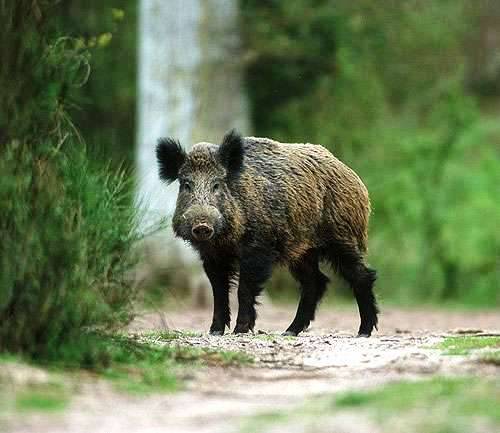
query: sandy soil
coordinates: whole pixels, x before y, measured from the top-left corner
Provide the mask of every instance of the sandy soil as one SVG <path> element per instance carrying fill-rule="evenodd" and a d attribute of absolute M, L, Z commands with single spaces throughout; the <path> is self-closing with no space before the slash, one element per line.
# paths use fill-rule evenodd
<path fill-rule="evenodd" d="M 447 335 L 459 333 L 499 334 L 500 330 L 500 313 L 493 311 L 458 311 L 386 309 L 380 320 L 379 332 L 368 339 L 354 337 L 359 319 L 354 307 L 337 309 L 322 308 L 313 327 L 296 338 L 282 337 L 278 334 L 285 329 L 294 315 L 294 307 L 279 307 L 261 306 L 255 335 L 214 337 L 206 335 L 180 338 L 175 344 L 245 351 L 257 360 L 252 366 L 224 368 L 218 367 L 206 367 L 198 369 L 186 381 L 186 389 L 176 394 L 165 395 L 135 396 L 118 394 L 106 383 L 95 380 L 82 383 L 68 410 L 61 414 L 29 416 L 16 420 L 8 426 L 7 431 L 14 433 L 26 432 L 49 433 L 75 432 L 112 433 L 116 432 L 225 433 L 239 432 L 249 416 L 303 404 L 308 398 L 346 390 L 373 387 L 393 380 L 441 375 L 474 374 L 498 376 L 498 367 L 475 363 L 471 357 L 442 356 L 440 351 L 429 348 Z M 182 305 L 174 311 L 144 314 L 137 318 L 129 329 L 134 334 L 159 329 L 176 329 L 203 332 L 208 328 L 211 312 L 204 310 L 191 310 Z M 339 432 L 355 432 L 370 431 L 371 427 L 344 417 L 331 419 L 330 427 Z M 286 432 L 296 431 L 290 425 Z"/>

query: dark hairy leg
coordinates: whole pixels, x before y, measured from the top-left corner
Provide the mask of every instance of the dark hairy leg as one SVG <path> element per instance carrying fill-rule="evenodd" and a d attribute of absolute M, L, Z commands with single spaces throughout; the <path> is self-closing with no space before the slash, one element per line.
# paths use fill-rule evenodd
<path fill-rule="evenodd" d="M 377 314 L 379 313 L 373 289 L 376 278 L 376 271 L 367 267 L 361 254 L 346 246 L 340 245 L 335 245 L 331 252 L 333 264 L 342 277 L 348 282 L 352 289 L 358 306 L 361 321 L 358 333 L 359 337 L 370 337 L 373 328 L 377 328 L 378 320 Z"/>
<path fill-rule="evenodd" d="M 254 329 L 256 318 L 256 309 L 255 311 L 256 298 L 262 290 L 262 286 L 270 276 L 272 270 L 273 260 L 272 255 L 267 251 L 251 249 L 243 253 L 240 263 L 238 295 L 238 301 L 239 305 L 237 321 L 234 331 L 235 334 L 246 333 Z"/>
<path fill-rule="evenodd" d="M 353 286 L 354 293 L 358 306 L 361 321 L 357 336 L 364 337 L 369 337 L 374 328 L 377 329 L 379 311 L 373 291 L 373 287 L 376 280 L 376 271 L 364 265 L 360 265 L 355 278 L 355 283 Z"/>
<path fill-rule="evenodd" d="M 310 323 L 314 319 L 316 308 L 326 289 L 329 279 L 320 271 L 317 251 L 310 250 L 296 263 L 289 268 L 294 277 L 300 284 L 301 295 L 296 314 L 294 319 L 283 335 L 291 335 L 295 336 L 308 327 Z"/>
<path fill-rule="evenodd" d="M 229 287 L 230 289 L 230 278 L 233 272 L 233 267 L 230 260 L 212 259 L 204 259 L 203 265 L 208 278 L 212 286 L 214 305 L 213 318 L 209 333 L 213 335 L 224 335 L 225 326 L 230 326 Z"/>

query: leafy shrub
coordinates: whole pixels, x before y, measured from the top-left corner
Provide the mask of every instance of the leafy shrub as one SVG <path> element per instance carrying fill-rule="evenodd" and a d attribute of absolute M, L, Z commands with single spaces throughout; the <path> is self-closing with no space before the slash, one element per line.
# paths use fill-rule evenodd
<path fill-rule="evenodd" d="M 85 83 L 90 73 L 90 54 L 77 40 L 58 34 L 54 10 L 58 1 L 33 2 L 29 0 L 5 3 L 0 9 L 0 17 L 3 31 L 2 64 L 0 71 L 0 96 L 2 100 L 0 116 L 0 203 L 0 350 L 26 353 L 34 357 L 52 357 L 69 344 L 76 348 L 71 352 L 75 357 L 82 356 L 77 347 L 86 337 L 86 331 L 97 328 L 104 329 L 121 325 L 130 319 L 130 305 L 134 296 L 125 276 L 132 263 L 131 247 L 136 238 L 135 211 L 131 206 L 130 174 L 125 170 L 96 169 L 87 157 L 83 141 L 66 108 L 73 105 L 75 91 Z"/>
<path fill-rule="evenodd" d="M 84 329 L 99 326 L 109 327 L 124 323 L 130 318 L 130 304 L 133 293 L 125 278 L 132 261 L 130 249 L 135 238 L 135 213 L 130 206 L 128 181 L 125 172 L 109 173 L 93 170 L 81 150 L 61 152 L 47 159 L 37 159 L 24 147 L 15 149 L 11 146 L 0 161 L 0 169 L 3 174 L 0 184 L 0 199 L 3 204 L 1 211 L 0 230 L 2 240 L 0 258 L 0 346 L 15 351 L 20 350 L 36 355 L 42 355 L 56 350 L 61 343 L 77 339 Z"/>

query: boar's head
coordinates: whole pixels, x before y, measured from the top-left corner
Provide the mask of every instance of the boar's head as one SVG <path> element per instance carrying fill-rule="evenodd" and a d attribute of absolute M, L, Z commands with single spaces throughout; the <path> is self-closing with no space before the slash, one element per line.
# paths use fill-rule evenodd
<path fill-rule="evenodd" d="M 243 144 L 243 138 L 234 130 L 226 134 L 221 144 L 201 143 L 195 144 L 189 154 L 185 152 L 178 141 L 171 138 L 160 138 L 156 150 L 160 179 L 168 183 L 179 180 L 179 191 L 174 215 L 172 221 L 175 234 L 179 237 L 196 245 L 235 236 L 236 232 L 240 232 L 241 218 L 241 210 L 231 188 L 232 184 L 239 176 L 243 168 L 244 151 Z"/>

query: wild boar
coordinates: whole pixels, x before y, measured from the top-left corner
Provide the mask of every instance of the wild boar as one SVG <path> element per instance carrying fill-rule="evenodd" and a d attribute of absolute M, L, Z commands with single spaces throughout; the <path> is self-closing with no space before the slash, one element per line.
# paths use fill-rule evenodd
<path fill-rule="evenodd" d="M 319 269 L 319 261 L 327 261 L 351 287 L 357 302 L 361 321 L 358 336 L 370 336 L 377 323 L 378 310 L 373 290 L 377 272 L 366 265 L 368 219 L 370 212 L 370 202 L 367 190 L 357 174 L 320 145 L 282 143 L 266 138 L 244 137 L 233 130 L 225 135 L 220 145 L 202 142 L 194 145 L 189 153 L 185 152 L 178 141 L 171 138 L 160 138 L 156 150 L 160 179 L 168 183 L 178 180 L 180 184 L 176 207 L 172 222 L 174 234 L 190 243 L 199 253 L 213 290 L 214 308 L 210 334 L 223 335 L 226 326 L 230 327 L 229 291 L 231 278 L 239 273 L 238 290 L 238 313 L 234 333 L 245 333 L 254 329 L 256 318 L 255 303 L 265 281 L 270 277 L 274 264 L 286 265 L 300 285 L 301 295 L 295 318 L 283 334 L 296 335 L 306 329 L 314 318 L 317 305 L 325 291 L 329 280 Z"/>

